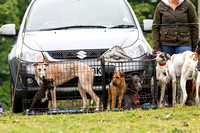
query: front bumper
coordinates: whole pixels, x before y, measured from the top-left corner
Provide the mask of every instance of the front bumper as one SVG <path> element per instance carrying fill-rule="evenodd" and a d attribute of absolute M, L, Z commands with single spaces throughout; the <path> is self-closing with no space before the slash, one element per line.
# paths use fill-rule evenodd
<path fill-rule="evenodd" d="M 123 63 L 107 63 L 106 62 L 104 71 L 106 79 L 102 79 L 102 72 L 101 68 L 102 66 L 102 62 L 98 60 L 94 59 L 89 59 L 91 60 L 78 60 L 80 61 L 87 64 L 91 67 L 92 67 L 95 73 L 95 77 L 94 81 L 93 88 L 97 93 L 102 91 L 102 84 L 103 80 L 107 86 L 106 88 L 108 88 L 110 83 L 111 82 L 113 73 L 119 71 L 124 72 L 127 74 L 125 75 L 131 74 L 134 72 L 138 72 L 142 75 L 151 73 L 151 76 L 153 72 L 154 74 L 154 69 L 155 69 L 154 65 L 151 65 L 155 62 L 152 60 L 147 61 L 145 60 L 139 60 L 131 62 Z M 33 64 L 33 62 L 27 62 L 21 61 L 20 63 L 19 74 L 17 82 L 16 92 L 19 92 L 15 94 L 17 94 L 22 92 L 30 93 L 30 95 L 35 94 L 39 89 L 40 88 L 37 83 L 35 79 L 35 72 Z M 78 88 L 77 84 L 78 82 L 78 78 L 75 78 L 59 86 L 57 86 L 57 96 L 58 98 L 63 96 L 64 95 L 73 95 L 78 92 Z M 9 61 L 10 72 L 11 74 L 11 79 L 14 85 L 16 79 L 18 66 L 19 62 L 18 59 L 14 58 L 13 59 Z M 146 88 L 148 88 L 148 84 L 146 84 L 142 85 Z M 30 81 L 28 84 L 28 80 L 30 80 L 34 81 L 30 85 Z"/>

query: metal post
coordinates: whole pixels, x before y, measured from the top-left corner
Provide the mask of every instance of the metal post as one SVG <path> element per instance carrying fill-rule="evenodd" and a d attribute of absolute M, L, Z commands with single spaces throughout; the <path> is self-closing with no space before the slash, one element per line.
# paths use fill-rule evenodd
<path fill-rule="evenodd" d="M 101 68 L 102 82 L 102 91 L 103 97 L 102 95 L 103 101 L 103 109 L 106 110 L 107 108 L 107 104 L 106 91 L 105 78 L 105 62 L 104 58 L 102 59 L 101 60 Z"/>

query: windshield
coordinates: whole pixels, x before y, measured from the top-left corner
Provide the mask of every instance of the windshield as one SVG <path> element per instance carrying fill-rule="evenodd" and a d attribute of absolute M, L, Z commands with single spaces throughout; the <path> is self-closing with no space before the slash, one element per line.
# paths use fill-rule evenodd
<path fill-rule="evenodd" d="M 99 28 L 114 27 L 119 28 L 119 25 L 130 25 L 128 26 L 121 26 L 124 28 L 129 28 L 134 26 L 135 25 L 133 19 L 129 10 L 127 6 L 124 1 L 125 0 L 36 0 L 31 8 L 28 18 L 27 26 L 27 30 L 30 31 L 34 30 L 57 29 L 62 29 L 62 27 L 66 27 L 85 28 L 89 28 L 91 25 L 91 28 Z"/>

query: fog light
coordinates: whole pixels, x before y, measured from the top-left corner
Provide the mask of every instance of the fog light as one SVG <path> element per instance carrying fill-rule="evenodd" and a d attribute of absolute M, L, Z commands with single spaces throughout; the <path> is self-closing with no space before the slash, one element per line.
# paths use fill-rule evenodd
<path fill-rule="evenodd" d="M 33 78 L 27 78 L 26 81 L 27 85 L 32 85 L 34 82 Z"/>

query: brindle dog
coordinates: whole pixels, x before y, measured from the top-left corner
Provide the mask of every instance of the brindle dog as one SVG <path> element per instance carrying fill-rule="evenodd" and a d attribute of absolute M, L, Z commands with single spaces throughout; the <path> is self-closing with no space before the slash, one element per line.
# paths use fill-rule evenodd
<path fill-rule="evenodd" d="M 100 99 L 95 93 L 93 90 L 94 74 L 94 72 L 92 68 L 87 65 L 80 62 L 62 62 L 60 63 L 49 63 L 51 64 L 45 63 L 36 63 L 32 65 L 35 67 L 35 78 L 38 84 L 41 85 L 42 83 L 41 84 L 42 79 L 51 79 L 51 77 L 54 81 L 54 89 L 52 89 L 50 90 L 52 99 L 53 110 L 55 113 L 56 109 L 56 86 L 61 85 L 66 82 L 76 77 L 78 77 L 78 88 L 81 96 L 83 100 L 83 106 L 81 110 L 79 111 L 84 111 L 84 110 L 87 106 L 89 103 L 86 93 L 88 93 L 91 97 L 91 98 L 95 100 L 96 104 L 96 109 L 98 112 L 100 104 Z"/>

